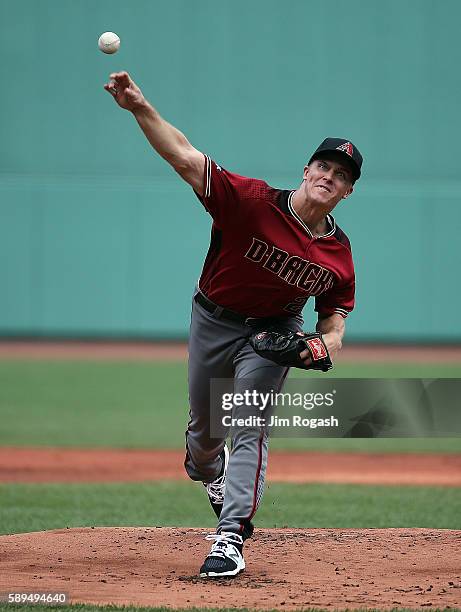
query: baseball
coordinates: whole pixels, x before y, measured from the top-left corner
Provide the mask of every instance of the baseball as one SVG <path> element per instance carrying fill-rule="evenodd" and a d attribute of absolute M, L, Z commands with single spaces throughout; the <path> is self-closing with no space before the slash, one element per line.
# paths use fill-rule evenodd
<path fill-rule="evenodd" d="M 98 44 L 99 49 L 104 53 L 108 54 L 112 54 L 117 52 L 120 46 L 120 39 L 116 33 L 110 32 L 105 32 L 99 37 Z"/>

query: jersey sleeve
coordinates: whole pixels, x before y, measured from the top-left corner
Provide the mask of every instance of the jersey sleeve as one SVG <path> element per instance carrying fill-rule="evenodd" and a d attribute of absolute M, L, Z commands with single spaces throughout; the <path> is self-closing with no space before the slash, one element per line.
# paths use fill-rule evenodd
<path fill-rule="evenodd" d="M 205 159 L 204 183 L 203 188 L 203 197 L 195 192 L 198 198 L 217 224 L 221 225 L 229 209 L 233 208 L 237 205 L 238 193 L 235 187 L 233 179 L 234 175 L 224 169 L 211 159 L 208 155 L 204 155 Z"/>
<path fill-rule="evenodd" d="M 322 316 L 329 316 L 333 314 L 338 314 L 344 318 L 353 310 L 355 302 L 355 277 L 354 274 L 344 283 L 336 285 L 334 284 L 332 288 L 324 293 L 316 297 L 315 302 L 315 311 L 319 313 Z"/>
<path fill-rule="evenodd" d="M 243 202 L 261 197 L 270 189 L 267 184 L 260 180 L 246 177 L 227 171 L 211 159 L 208 155 L 204 155 L 205 159 L 205 166 L 203 192 L 202 196 L 195 192 L 198 198 L 220 228 L 227 222 L 236 222 L 237 214 Z"/>

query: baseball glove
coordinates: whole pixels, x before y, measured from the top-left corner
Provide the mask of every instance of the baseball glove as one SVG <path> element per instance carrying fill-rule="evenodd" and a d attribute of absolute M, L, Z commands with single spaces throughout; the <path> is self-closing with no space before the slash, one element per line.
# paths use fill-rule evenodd
<path fill-rule="evenodd" d="M 321 333 L 315 332 L 297 332 L 284 329 L 270 328 L 265 331 L 258 331 L 252 334 L 249 340 L 250 344 L 256 353 L 282 366 L 327 371 L 333 367 L 327 348 L 323 341 Z M 300 353 L 305 349 L 309 350 L 312 363 L 306 366 L 300 357 Z"/>

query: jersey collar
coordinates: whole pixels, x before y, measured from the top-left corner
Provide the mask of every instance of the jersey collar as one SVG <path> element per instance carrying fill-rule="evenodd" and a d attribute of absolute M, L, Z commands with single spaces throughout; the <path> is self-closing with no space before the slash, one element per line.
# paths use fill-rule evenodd
<path fill-rule="evenodd" d="M 305 230 L 311 238 L 315 238 L 311 231 L 296 212 L 292 205 L 292 200 L 295 190 L 294 190 L 289 194 L 288 201 L 288 208 L 291 214 L 295 219 Z M 318 238 L 323 238 L 333 236 L 336 230 L 336 224 L 334 219 L 329 213 L 326 218 L 327 218 L 327 223 L 330 227 L 330 230 L 326 233 L 315 237 Z"/>

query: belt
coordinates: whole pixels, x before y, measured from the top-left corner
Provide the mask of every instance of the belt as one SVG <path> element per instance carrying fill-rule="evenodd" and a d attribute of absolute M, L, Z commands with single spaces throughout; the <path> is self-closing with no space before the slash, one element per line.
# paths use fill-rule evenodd
<path fill-rule="evenodd" d="M 248 317 L 226 308 L 220 307 L 210 300 L 202 293 L 198 292 L 195 296 L 195 301 L 216 318 L 228 320 L 246 325 L 254 325 L 260 322 L 272 320 L 273 322 L 273 318 L 260 318 Z"/>

